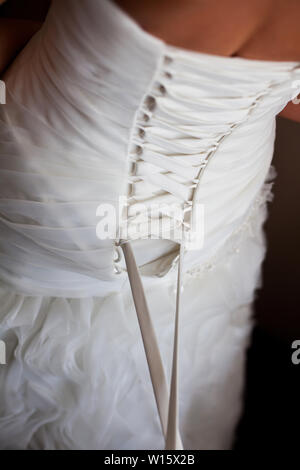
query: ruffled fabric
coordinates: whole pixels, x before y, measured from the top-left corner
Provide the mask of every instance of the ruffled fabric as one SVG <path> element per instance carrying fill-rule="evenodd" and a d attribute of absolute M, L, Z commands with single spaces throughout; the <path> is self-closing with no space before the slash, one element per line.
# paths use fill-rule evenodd
<path fill-rule="evenodd" d="M 130 290 L 127 283 L 121 292 L 109 296 L 82 298 L 33 297 L 10 293 L 2 286 L 0 290 L 1 337 L 7 344 L 8 366 L 0 368 L 1 401 L 0 406 L 0 448 L 46 449 L 162 449 L 164 445 Z M 180 429 L 185 449 L 228 449 L 232 444 L 236 423 L 241 409 L 244 359 L 252 324 L 251 309 L 256 287 L 260 284 L 260 268 L 265 252 L 265 243 L 262 225 L 266 216 L 266 207 L 262 203 L 249 220 L 238 245 L 239 251 L 226 249 L 206 272 L 187 274 L 182 295 L 184 307 L 180 321 L 180 355 L 179 359 Z M 147 277 L 145 289 L 168 377 L 171 367 L 175 279 L 158 279 Z"/>

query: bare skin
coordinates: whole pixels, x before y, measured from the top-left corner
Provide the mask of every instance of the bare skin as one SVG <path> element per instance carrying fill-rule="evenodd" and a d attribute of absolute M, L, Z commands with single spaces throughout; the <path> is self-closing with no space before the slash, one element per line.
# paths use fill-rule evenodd
<path fill-rule="evenodd" d="M 227 56 L 236 56 L 252 59 L 283 61 L 300 61 L 300 0 L 142 0 L 114 0 L 118 5 L 140 24 L 143 29 L 172 45 L 206 53 Z M 0 19 L 0 73 L 4 71 L 15 56 L 40 26 L 37 22 Z M 289 103 L 282 112 L 281 116 L 300 122 L 300 105 Z M 14 27 L 13 21 L 19 21 Z"/>
<path fill-rule="evenodd" d="M 154 35 L 173 45 L 211 54 L 230 56 L 239 56 L 252 59 L 273 60 L 283 61 L 290 60 L 300 60 L 300 0 L 142 0 L 116 0 L 114 1 L 139 23 L 145 30 Z"/>
<path fill-rule="evenodd" d="M 300 61 L 300 0 L 142 0 L 115 0 L 115 2 L 133 18 L 148 32 L 162 39 L 169 44 L 197 51 L 224 56 L 237 56 L 252 59 L 282 61 Z M 300 122 L 300 105 L 289 103 L 279 115 Z"/>

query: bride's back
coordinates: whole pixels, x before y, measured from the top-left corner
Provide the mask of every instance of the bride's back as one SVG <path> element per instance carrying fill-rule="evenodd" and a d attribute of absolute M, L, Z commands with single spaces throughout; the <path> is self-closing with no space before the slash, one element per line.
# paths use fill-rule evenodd
<path fill-rule="evenodd" d="M 6 242 L 25 245 L 28 252 L 19 254 L 14 282 L 23 282 L 27 275 L 19 272 L 42 255 L 48 270 L 52 265 L 54 285 L 64 269 L 63 279 L 70 279 L 71 295 L 78 294 L 76 283 L 88 282 L 91 293 L 99 290 L 99 283 L 117 282 L 113 264 L 114 239 L 99 240 L 96 235 L 96 210 L 99 204 L 111 204 L 116 211 L 120 195 L 131 202 L 140 199 L 151 203 L 157 197 L 175 205 L 178 199 L 188 205 L 197 198 L 206 208 L 205 247 L 200 252 L 202 262 L 236 229 L 249 208 L 266 176 L 272 156 L 276 115 L 298 94 L 299 62 L 273 63 L 192 53 L 170 45 L 145 32 L 110 0 L 75 2 L 71 0 L 53 0 L 51 9 L 43 27 L 22 52 L 4 77 L 7 87 L 7 104 L 3 109 L 6 134 L 4 142 L 6 159 L 2 159 L 0 169 L 6 182 L 0 195 L 4 200 L 23 198 L 26 202 L 26 219 L 24 205 L 13 206 L 13 224 L 4 233 Z M 209 159 L 210 163 L 200 182 L 198 175 Z M 138 166 L 135 174 L 130 162 L 148 160 Z M 48 285 L 42 289 L 57 293 L 57 286 Z M 140 265 L 148 263 L 148 259 L 137 259 Z M 101 267 L 95 252 L 101 251 Z M 127 226 L 126 213 L 120 225 Z M 137 218 L 130 216 L 131 227 Z M 35 271 L 35 286 L 40 283 Z M 169 256 L 163 245 L 163 255 Z M 169 257 L 165 264 L 169 270 Z"/>
<path fill-rule="evenodd" d="M 229 56 L 236 55 L 248 58 L 274 60 L 300 60 L 300 31 L 299 27 L 300 5 L 299 0 L 226 0 L 222 1 L 214 0 L 192 0 L 184 1 L 162 0 L 146 0 L 142 2 L 138 0 L 117 0 L 116 3 L 124 9 L 147 31 L 176 46 L 213 54 Z"/>

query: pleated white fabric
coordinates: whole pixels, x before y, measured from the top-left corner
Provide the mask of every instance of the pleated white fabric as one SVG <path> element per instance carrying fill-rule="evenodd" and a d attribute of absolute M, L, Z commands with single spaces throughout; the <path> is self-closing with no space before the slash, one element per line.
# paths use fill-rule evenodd
<path fill-rule="evenodd" d="M 123 238 L 125 228 L 140 230 L 131 242 L 141 274 L 167 377 L 171 374 L 177 264 L 179 259 L 178 240 L 164 232 L 159 240 L 150 239 L 148 211 L 141 224 L 136 211 L 139 203 L 149 208 L 153 203 L 180 204 L 186 235 L 194 233 L 199 207 L 204 207 L 203 244 L 201 249 L 191 244 L 184 255 L 183 287 L 181 302 L 179 366 L 179 426 L 184 449 L 226 449 L 232 445 L 234 431 L 241 409 L 244 357 L 252 324 L 251 307 L 260 279 L 260 271 L 265 252 L 263 224 L 267 214 L 267 201 L 271 200 L 274 171 L 271 166 L 275 132 L 275 117 L 299 92 L 300 66 L 295 62 L 271 62 L 213 56 L 172 47 L 146 33 L 110 0 L 54 0 L 44 26 L 25 48 L 6 74 L 7 104 L 1 107 L 0 142 L 0 307 L 1 337 L 7 344 L 7 365 L 0 367 L 0 448 L 45 449 L 161 449 L 164 444 L 123 256 L 116 256 L 116 239 L 101 240 L 96 236 L 97 218 L 96 211 L 99 204 L 110 204 L 118 211 L 120 195 L 125 198 L 118 233 Z M 151 213 L 151 221 L 167 218 L 167 214 Z"/>

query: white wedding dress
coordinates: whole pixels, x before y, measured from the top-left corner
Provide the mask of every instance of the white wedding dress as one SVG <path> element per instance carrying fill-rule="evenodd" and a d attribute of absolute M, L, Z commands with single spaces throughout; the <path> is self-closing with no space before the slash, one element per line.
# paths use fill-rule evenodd
<path fill-rule="evenodd" d="M 176 296 L 180 292 L 178 371 L 178 427 L 184 449 L 227 449 L 232 446 L 235 428 L 241 411 L 245 354 L 252 325 L 251 308 L 260 277 L 265 250 L 263 223 L 266 217 L 274 173 L 271 166 L 275 132 L 275 117 L 300 91 L 300 64 L 295 62 L 275 62 L 215 56 L 172 47 L 145 32 L 110 0 L 54 0 L 45 23 L 6 73 L 7 104 L 1 106 L 0 143 L 0 339 L 6 343 L 7 364 L 0 366 L 0 449 L 161 449 L 165 446 L 121 244 L 124 226 L 142 226 L 145 237 L 128 237 L 138 265 L 168 383 L 171 375 Z M 185 235 L 192 233 L 197 210 L 203 208 L 203 247 L 188 247 L 171 236 L 149 239 L 148 213 L 144 213 L 143 224 L 135 210 L 140 202 L 146 207 L 157 202 L 180 205 L 184 219 L 178 222 Z M 119 238 L 100 240 L 96 232 L 99 204 L 109 204 L 118 209 L 120 195 L 125 197 L 119 227 Z M 162 411 L 167 407 L 162 396 L 156 397 Z M 154 336 L 146 331 L 144 340 L 150 339 L 150 355 Z M 151 219 L 166 218 L 166 214 L 152 214 Z M 131 280 L 138 276 L 131 262 Z M 141 288 L 133 282 L 136 295 L 142 294 Z M 176 289 L 178 265 L 181 270 L 181 278 Z"/>

